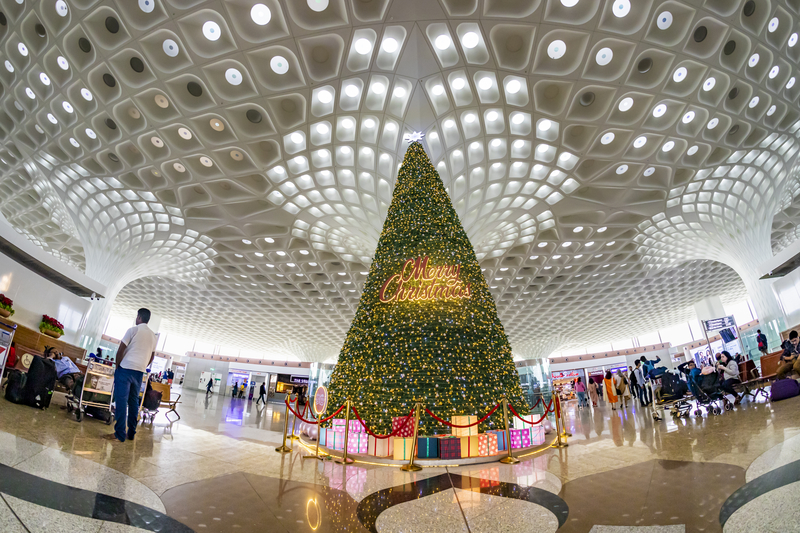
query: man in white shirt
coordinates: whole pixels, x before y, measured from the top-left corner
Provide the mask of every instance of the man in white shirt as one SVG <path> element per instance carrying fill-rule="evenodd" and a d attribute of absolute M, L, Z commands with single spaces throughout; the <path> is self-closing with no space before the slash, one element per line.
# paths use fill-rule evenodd
<path fill-rule="evenodd" d="M 138 310 L 135 327 L 129 329 L 123 337 L 116 355 L 116 369 L 114 377 L 115 433 L 103 436 L 108 440 L 116 439 L 121 442 L 134 439 L 138 422 L 139 395 L 144 373 L 153 360 L 157 342 L 155 334 L 147 326 L 152 313 L 147 309 L 143 308 Z"/>

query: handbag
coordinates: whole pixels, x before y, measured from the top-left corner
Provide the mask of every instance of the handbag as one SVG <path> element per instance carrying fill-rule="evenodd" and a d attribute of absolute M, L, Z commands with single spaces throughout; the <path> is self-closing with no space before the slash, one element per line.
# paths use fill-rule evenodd
<path fill-rule="evenodd" d="M 616 395 L 621 396 L 622 396 L 622 391 L 618 388 L 616 388 Z"/>

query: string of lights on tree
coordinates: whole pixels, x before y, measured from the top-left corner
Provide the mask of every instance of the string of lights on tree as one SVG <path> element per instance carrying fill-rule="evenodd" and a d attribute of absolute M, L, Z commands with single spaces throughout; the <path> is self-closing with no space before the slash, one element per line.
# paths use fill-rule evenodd
<path fill-rule="evenodd" d="M 329 415 L 349 397 L 371 429 L 384 433 L 391 431 L 391 418 L 407 415 L 417 399 L 443 419 L 456 415 L 484 415 L 505 395 L 521 414 L 528 412 L 509 343 L 473 248 L 440 178 L 419 141 L 412 138 L 400 169 L 393 197 L 355 317 L 348 332 L 330 383 Z M 426 415 L 420 419 L 420 434 L 449 433 L 448 429 Z M 502 411 L 498 410 L 480 429 L 503 427 Z"/>

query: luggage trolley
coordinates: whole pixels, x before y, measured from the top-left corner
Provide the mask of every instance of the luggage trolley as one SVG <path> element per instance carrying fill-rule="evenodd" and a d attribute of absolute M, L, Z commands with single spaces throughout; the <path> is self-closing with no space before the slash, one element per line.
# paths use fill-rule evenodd
<path fill-rule="evenodd" d="M 89 411 L 89 415 L 104 421 L 109 426 L 113 421 L 112 409 L 114 378 L 114 368 L 95 361 L 89 361 L 87 368 L 80 397 L 76 402 L 74 396 L 67 400 L 67 412 L 75 412 L 76 421 L 81 421 L 88 408 L 98 414 Z M 109 396 L 106 404 L 98 400 L 97 395 Z M 85 400 L 84 396 L 88 391 L 94 395 L 91 401 Z"/>

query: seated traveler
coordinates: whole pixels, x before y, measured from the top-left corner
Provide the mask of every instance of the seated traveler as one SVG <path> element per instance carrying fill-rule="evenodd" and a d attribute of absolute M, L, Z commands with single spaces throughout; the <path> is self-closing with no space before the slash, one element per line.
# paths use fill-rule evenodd
<path fill-rule="evenodd" d="M 741 399 L 740 397 L 733 388 L 735 384 L 741 383 L 739 376 L 740 374 L 738 365 L 729 352 L 723 350 L 720 361 L 717 365 L 717 369 L 721 371 L 723 380 L 720 385 L 721 389 L 727 393 L 732 395 L 736 398 L 734 404 L 739 406 Z"/>
<path fill-rule="evenodd" d="M 57 375 L 57 380 L 66 388 L 68 392 L 72 392 L 77 382 L 82 379 L 82 375 L 79 369 L 71 359 L 60 354 L 51 353 L 53 359 L 55 364 Z"/>
<path fill-rule="evenodd" d="M 697 382 L 697 380 L 701 374 L 701 371 L 697 367 L 693 359 L 678 366 L 678 371 L 686 375 L 688 384 L 691 391 L 695 398 L 700 398 L 701 396 Z"/>
<path fill-rule="evenodd" d="M 797 356 L 800 354 L 800 338 L 797 331 L 792 330 L 789 335 L 789 340 L 784 342 L 782 346 L 784 350 L 780 358 L 779 365 L 776 374 L 777 379 L 783 379 L 793 371 L 800 374 L 800 357 Z"/>

